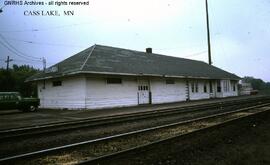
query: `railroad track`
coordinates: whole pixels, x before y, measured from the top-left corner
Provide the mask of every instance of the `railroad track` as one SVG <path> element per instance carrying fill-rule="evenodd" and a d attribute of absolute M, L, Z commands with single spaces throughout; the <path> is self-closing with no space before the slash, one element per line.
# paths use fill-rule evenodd
<path fill-rule="evenodd" d="M 239 111 L 239 114 L 232 114 L 240 117 L 237 117 L 222 121 L 217 124 L 213 124 L 206 122 L 200 121 L 205 124 L 209 124 L 193 131 L 189 132 L 166 138 L 130 148 L 94 158 L 89 158 L 75 164 L 80 165 L 105 165 L 109 164 L 113 165 L 124 164 L 140 164 L 183 164 L 194 161 L 193 160 L 196 152 L 200 154 L 197 155 L 203 154 L 205 147 L 209 149 L 209 145 L 213 147 L 217 145 L 216 141 L 227 141 L 224 143 L 231 145 L 233 148 L 233 140 L 231 141 L 232 136 L 237 132 L 236 137 L 240 134 L 239 130 L 250 129 L 256 129 L 257 121 L 261 120 L 261 118 L 267 119 L 270 115 L 270 108 L 269 106 L 266 108 L 255 111 L 243 112 Z M 221 140 L 216 140 L 215 138 L 223 139 Z M 224 130 L 227 133 L 223 133 Z M 244 126 L 244 129 L 241 127 Z M 245 114 L 242 113 L 249 113 Z M 188 158 L 184 157 L 187 156 Z"/>
<path fill-rule="evenodd" d="M 39 135 L 44 135 L 50 133 L 69 131 L 79 129 L 92 127 L 99 126 L 103 126 L 113 124 L 133 121 L 153 118 L 160 117 L 175 115 L 180 115 L 190 113 L 198 112 L 204 110 L 215 109 L 219 108 L 220 109 L 230 106 L 236 106 L 239 104 L 248 104 L 244 106 L 251 106 L 258 103 L 262 103 L 270 101 L 270 97 L 266 97 L 251 98 L 244 100 L 222 101 L 215 103 L 206 104 L 200 105 L 196 105 L 184 107 L 177 107 L 173 108 L 161 109 L 154 111 L 138 112 L 130 114 L 115 115 L 102 117 L 90 118 L 80 120 L 76 120 L 63 122 L 52 123 L 48 124 L 38 125 L 27 127 L 16 128 L 12 129 L 0 130 L 0 140 L 3 141 L 7 140 L 11 138 L 20 138 L 31 137 Z"/>
<path fill-rule="evenodd" d="M 133 131 L 116 135 L 100 138 L 72 144 L 62 146 L 34 152 L 12 156 L 0 159 L 0 163 L 9 164 L 9 163 L 20 162 L 20 164 L 49 164 L 53 162 L 48 162 L 48 160 L 55 161 L 60 161 L 58 160 L 54 160 L 66 156 L 66 159 L 72 159 L 69 162 L 85 164 L 85 163 L 89 164 L 94 164 L 98 162 L 126 152 L 130 152 L 139 148 L 151 145 L 165 139 L 173 138 L 169 136 L 163 137 L 156 137 L 156 134 L 159 134 L 164 131 L 171 132 L 175 132 L 175 127 L 181 127 L 180 135 L 177 135 L 173 133 L 172 137 L 179 136 L 191 132 L 189 131 L 183 132 L 184 128 L 189 130 L 194 131 L 210 127 L 210 126 L 227 122 L 231 120 L 235 120 L 241 117 L 265 111 L 266 110 L 260 107 L 270 106 L 270 103 L 263 103 L 261 99 L 262 104 L 250 107 L 242 108 L 239 104 L 237 110 L 226 112 L 222 112 L 215 114 L 185 121 L 178 122 L 171 124 Z M 123 143 L 124 143 L 123 147 L 118 148 Z M 191 126 L 196 122 L 195 127 Z M 87 158 L 87 161 L 81 161 Z M 154 137 L 153 139 L 149 138 L 150 137 Z M 62 163 L 68 163 L 66 162 L 59 162 Z M 143 142 L 139 144 L 137 142 Z"/>

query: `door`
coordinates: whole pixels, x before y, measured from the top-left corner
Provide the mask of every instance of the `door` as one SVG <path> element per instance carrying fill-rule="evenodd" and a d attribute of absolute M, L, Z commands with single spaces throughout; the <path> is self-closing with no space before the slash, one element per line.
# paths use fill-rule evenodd
<path fill-rule="evenodd" d="M 215 82 L 211 81 L 209 83 L 210 88 L 209 92 L 210 94 L 210 98 L 215 98 L 216 97 L 215 86 L 214 88 L 214 83 Z"/>
<path fill-rule="evenodd" d="M 149 88 L 149 84 L 147 80 L 138 80 L 138 104 L 148 104 L 150 103 L 150 99 L 149 94 L 150 96 Z"/>

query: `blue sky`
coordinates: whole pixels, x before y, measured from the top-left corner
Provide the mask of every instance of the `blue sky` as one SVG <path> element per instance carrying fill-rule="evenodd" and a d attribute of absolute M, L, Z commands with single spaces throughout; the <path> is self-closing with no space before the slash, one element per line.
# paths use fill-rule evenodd
<path fill-rule="evenodd" d="M 205 12 L 205 0 L 135 0 L 90 0 L 90 6 L 14 6 L 6 5 L 0 15 L 0 67 L 6 67 L 4 61 L 8 55 L 14 60 L 10 64 L 27 64 L 42 68 L 42 62 L 38 58 L 46 57 L 48 67 L 94 44 L 106 45 L 142 51 L 147 47 L 152 47 L 154 53 L 162 54 L 204 61 L 207 62 L 207 44 Z M 270 0 L 208 0 L 209 6 L 209 13 L 211 36 L 213 65 L 221 68 L 241 76 L 251 76 L 262 79 L 265 81 L 270 81 L 270 59 L 269 55 L 270 49 Z M 44 16 L 24 16 L 24 11 L 31 11 L 34 10 L 57 10 L 61 13 L 65 10 L 74 10 L 75 16 L 67 16 L 61 15 L 60 17 Z M 4 6 L 4 1 L 0 0 L 0 7 Z"/>

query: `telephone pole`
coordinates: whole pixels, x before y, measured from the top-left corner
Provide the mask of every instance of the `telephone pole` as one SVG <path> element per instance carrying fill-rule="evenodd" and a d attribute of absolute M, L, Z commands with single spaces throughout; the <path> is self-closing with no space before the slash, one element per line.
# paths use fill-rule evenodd
<path fill-rule="evenodd" d="M 208 48 L 208 55 L 209 65 L 212 65 L 211 54 L 211 49 L 210 34 L 209 21 L 208 6 L 208 0 L 205 0 L 206 11 L 206 15 L 207 29 L 207 34 Z"/>
<path fill-rule="evenodd" d="M 6 70 L 8 71 L 9 69 L 9 62 L 13 61 L 13 59 L 10 59 L 9 56 L 7 56 L 7 60 L 5 61 L 7 64 Z"/>
<path fill-rule="evenodd" d="M 43 56 L 42 60 L 43 64 L 43 70 L 45 73 L 46 67 L 46 60 Z"/>

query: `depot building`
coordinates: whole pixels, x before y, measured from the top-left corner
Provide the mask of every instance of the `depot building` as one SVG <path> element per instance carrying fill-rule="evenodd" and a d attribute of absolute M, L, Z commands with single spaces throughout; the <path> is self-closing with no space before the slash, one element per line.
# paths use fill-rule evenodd
<path fill-rule="evenodd" d="M 151 48 L 147 48 L 146 52 L 137 51 L 100 45 L 93 45 L 93 46 L 66 59 L 52 66 L 42 73 L 37 74 L 27 79 L 28 82 L 37 82 L 38 96 L 40 99 L 40 108 L 65 109 L 97 109 L 128 106 L 134 106 L 144 104 L 156 104 L 194 100 L 226 97 L 239 95 L 237 85 L 240 78 L 233 74 L 211 65 L 204 62 L 162 55 L 153 53 Z"/>

